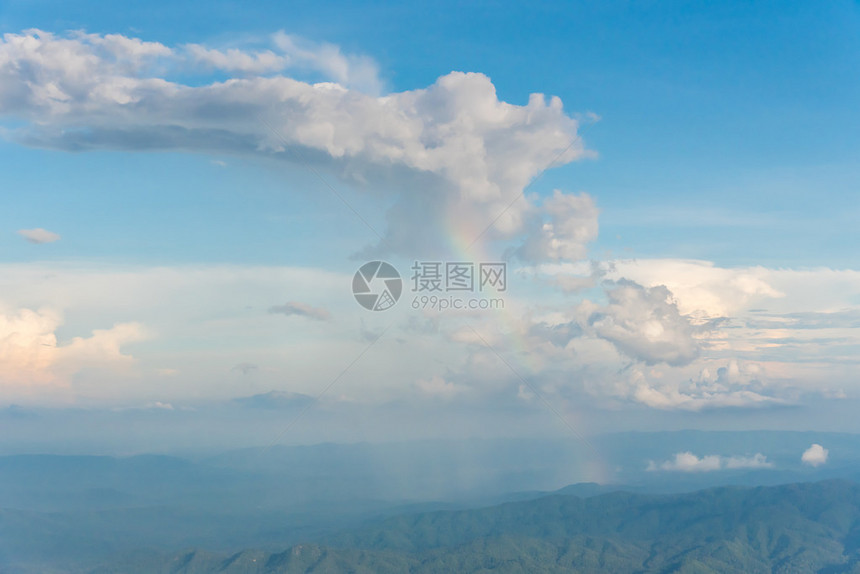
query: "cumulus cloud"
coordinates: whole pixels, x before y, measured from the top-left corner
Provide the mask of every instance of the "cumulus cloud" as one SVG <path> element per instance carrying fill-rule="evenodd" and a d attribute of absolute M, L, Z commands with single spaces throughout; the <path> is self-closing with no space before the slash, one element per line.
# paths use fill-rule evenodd
<path fill-rule="evenodd" d="M 690 451 L 676 453 L 672 459 L 659 463 L 650 460 L 647 467 L 647 471 L 669 471 L 693 473 L 723 470 L 754 469 L 766 469 L 773 468 L 773 463 L 769 462 L 764 454 L 758 453 L 752 456 L 733 456 L 707 455 L 698 457 Z"/>
<path fill-rule="evenodd" d="M 327 321 L 331 319 L 331 315 L 326 309 L 315 307 L 299 302 L 290 301 L 284 304 L 270 307 L 268 311 L 271 314 L 282 314 L 288 316 L 297 316 L 304 317 L 321 321 Z"/>
<path fill-rule="evenodd" d="M 133 357 L 121 351 L 123 345 L 144 339 L 147 333 L 139 323 L 119 323 L 108 329 L 97 329 L 88 337 L 75 337 L 63 345 L 58 342 L 55 332 L 62 323 L 61 315 L 48 309 L 37 310 L 20 309 L 14 312 L 0 312 L 0 386 L 8 391 L 13 388 L 46 385 L 67 385 L 73 375 L 86 368 L 105 368 L 112 369 L 125 368 L 134 362 Z"/>
<path fill-rule="evenodd" d="M 61 238 L 59 234 L 40 228 L 36 228 L 32 229 L 23 229 L 16 232 L 27 241 L 34 244 L 42 244 L 55 242 Z"/>
<path fill-rule="evenodd" d="M 802 463 L 809 466 L 816 467 L 823 465 L 827 462 L 829 454 L 829 450 L 823 447 L 822 445 L 815 443 L 810 446 L 802 455 L 801 459 Z"/>
<path fill-rule="evenodd" d="M 57 348 L 61 363 L 69 363 L 74 371 L 84 367 L 98 367 L 107 363 L 118 365 L 129 365 L 134 362 L 134 358 L 122 352 L 121 347 L 126 344 L 147 339 L 147 332 L 140 323 L 131 322 L 127 323 L 119 323 L 108 329 L 95 329 L 89 337 L 75 337 L 68 343 Z"/>
<path fill-rule="evenodd" d="M 54 379 L 53 375 L 49 368 L 56 363 L 57 357 L 56 353 L 57 339 L 54 332 L 61 322 L 59 315 L 49 310 L 36 311 L 28 309 L 21 309 L 14 313 L 0 313 L 0 374 L 4 383 L 33 384 L 45 383 Z"/>
<path fill-rule="evenodd" d="M 732 407 L 749 408 L 783 404 L 787 401 L 774 395 L 759 379 L 761 372 L 755 364 L 743 364 L 740 368 L 737 361 L 732 360 L 725 366 L 714 366 L 711 361 L 694 377 L 684 378 L 681 372 L 670 372 L 633 366 L 624 371 L 626 376 L 613 387 L 616 394 L 653 408 L 672 410 L 700 411 L 707 409 Z M 717 374 L 710 373 L 713 368 Z"/>
<path fill-rule="evenodd" d="M 608 285 L 606 292 L 609 302 L 607 306 L 594 310 L 588 318 L 588 325 L 596 335 L 611 342 L 625 355 L 649 365 L 664 363 L 671 365 L 686 365 L 699 355 L 699 346 L 694 337 L 694 329 L 688 318 L 680 314 L 671 292 L 665 286 L 644 287 L 632 281 L 623 279 Z"/>
<path fill-rule="evenodd" d="M 762 304 L 768 300 L 784 297 L 784 293 L 774 286 L 772 278 L 773 271 L 762 267 L 751 267 L 729 268 L 716 266 L 712 262 L 697 260 L 649 259 L 645 260 L 618 260 L 606 266 L 606 277 L 610 279 L 626 278 L 648 287 L 664 286 L 671 291 L 679 310 L 686 315 L 698 315 L 706 317 L 722 317 L 736 314 L 750 305 Z"/>
<path fill-rule="evenodd" d="M 533 94 L 524 106 L 499 101 L 492 81 L 483 74 L 452 72 L 426 88 L 376 96 L 348 88 L 353 79 L 371 76 L 372 65 L 326 45 L 307 45 L 284 33 L 274 37 L 282 57 L 294 63 L 308 62 L 332 76 L 334 82 L 311 84 L 283 76 L 248 76 L 202 85 L 180 83 L 159 75 L 155 60 L 181 61 L 189 53 L 212 66 L 256 72 L 278 68 L 280 60 L 266 52 L 220 51 L 197 46 L 182 49 L 115 35 L 75 34 L 59 36 L 37 30 L 5 35 L 0 43 L 0 116 L 24 122 L 24 127 L 8 132 L 19 141 L 29 145 L 72 150 L 114 149 L 131 150 L 174 150 L 263 155 L 296 161 L 296 151 L 308 161 L 321 162 L 356 187 L 387 182 L 392 171 L 400 177 L 383 239 L 374 249 L 418 256 L 445 245 L 452 228 L 476 237 L 515 241 L 527 237 L 520 253 L 530 259 L 579 258 L 596 232 L 596 210 L 589 196 L 557 193 L 538 206 L 533 198 L 519 198 L 528 183 L 546 168 L 591 156 L 578 133 L 578 121 L 565 113 L 560 98 Z"/>

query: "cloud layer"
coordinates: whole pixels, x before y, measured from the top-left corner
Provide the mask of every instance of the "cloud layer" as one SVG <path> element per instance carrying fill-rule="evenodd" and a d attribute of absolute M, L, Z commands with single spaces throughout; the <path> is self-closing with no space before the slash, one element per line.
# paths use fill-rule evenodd
<path fill-rule="evenodd" d="M 361 253 L 431 259 L 476 241 L 474 253 L 512 256 L 543 275 L 540 287 L 520 285 L 506 294 L 503 322 L 487 314 L 394 322 L 389 334 L 400 344 L 387 363 L 374 363 L 363 387 L 343 400 L 388 400 L 416 390 L 424 398 L 468 400 L 503 397 L 518 406 L 534 404 L 537 392 L 562 406 L 590 399 L 602 405 L 693 411 L 798 404 L 807 393 L 838 397 L 850 391 L 858 347 L 856 298 L 860 272 L 719 267 L 710 262 L 671 259 L 587 261 L 589 245 L 597 238 L 599 208 L 592 195 L 555 190 L 545 198 L 529 193 L 529 184 L 547 168 L 593 156 L 580 136 L 580 125 L 557 98 L 533 93 L 522 106 L 500 100 L 491 79 L 480 73 L 451 72 L 424 87 L 387 94 L 373 59 L 280 32 L 251 47 L 160 44 L 120 35 L 31 31 L 4 35 L 0 44 L 0 116 L 8 124 L 2 135 L 23 144 L 66 150 L 184 150 L 283 160 L 307 166 L 348 193 L 349 200 L 386 205 L 378 235 Z M 3 356 L 8 358 L 7 386 L 71 381 L 94 364 L 119 366 L 133 361 L 125 346 L 142 337 L 141 316 L 161 328 L 163 350 L 196 340 L 181 360 L 165 352 L 148 366 L 158 380 L 201 368 L 198 380 L 215 380 L 194 354 L 203 348 L 226 349 L 219 373 L 250 374 L 244 381 L 272 378 L 289 342 L 291 367 L 301 365 L 300 381 L 327 380 L 326 359 L 385 337 L 387 326 L 357 313 L 343 277 L 318 270 L 188 267 L 171 269 L 26 271 L 16 285 L 4 285 Z M 67 330 L 78 337 L 56 344 L 65 312 L 88 320 Z M 45 243 L 60 237 L 42 228 L 19 231 L 28 242 Z M 306 318 L 300 331 L 288 328 L 296 323 L 265 318 L 266 312 Z M 428 366 L 424 350 L 431 348 L 446 360 Z M 39 281 L 50 275 L 65 285 L 48 289 Z M 216 288 L 248 300 L 244 306 L 215 292 Z M 156 306 L 130 304 L 137 300 L 159 302 Z M 714 465 L 708 456 L 692 465 Z M 292 300 L 283 305 L 285 284 Z M 524 386 L 520 369 L 534 386 Z"/>

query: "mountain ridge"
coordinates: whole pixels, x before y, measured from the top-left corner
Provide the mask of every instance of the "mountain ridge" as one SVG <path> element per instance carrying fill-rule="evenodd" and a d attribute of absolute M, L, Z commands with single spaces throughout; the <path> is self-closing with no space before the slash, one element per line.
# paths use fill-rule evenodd
<path fill-rule="evenodd" d="M 150 569 L 134 570 L 129 564 L 92 570 L 93 574 L 138 571 L 196 574 L 219 571 L 228 574 L 278 574 L 337 572 L 375 573 L 488 572 L 611 572 L 618 573 L 673 572 L 688 573 L 821 572 L 830 574 L 860 572 L 860 484 L 845 480 L 830 480 L 813 483 L 758 487 L 723 486 L 685 494 L 646 494 L 616 492 L 587 497 L 559 494 L 476 509 L 435 511 L 385 518 L 377 524 L 347 531 L 313 543 L 294 545 L 276 553 L 249 549 L 226 556 L 194 550 L 176 555 Z"/>

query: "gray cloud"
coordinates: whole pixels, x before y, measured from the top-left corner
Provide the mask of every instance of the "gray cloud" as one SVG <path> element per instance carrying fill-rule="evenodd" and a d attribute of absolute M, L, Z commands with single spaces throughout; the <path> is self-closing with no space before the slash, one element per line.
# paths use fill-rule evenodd
<path fill-rule="evenodd" d="M 361 319 L 360 324 L 359 334 L 360 340 L 364 341 L 369 343 L 374 342 L 379 339 L 383 333 L 383 329 L 375 329 L 368 327 L 363 319 Z"/>
<path fill-rule="evenodd" d="M 243 375 L 247 375 L 253 372 L 258 370 L 259 366 L 256 364 L 247 362 L 243 362 L 234 366 L 231 370 L 239 372 Z"/>
<path fill-rule="evenodd" d="M 303 303 L 291 301 L 281 305 L 273 306 L 269 308 L 268 313 L 273 314 L 282 314 L 288 316 L 298 316 L 323 321 L 327 321 L 331 319 L 331 315 L 326 309 L 314 307 Z"/>
<path fill-rule="evenodd" d="M 549 342 L 556 347 L 564 347 L 573 339 L 582 335 L 583 331 L 579 324 L 572 322 L 561 324 L 551 325 L 544 322 L 541 322 L 530 325 L 527 335 L 535 337 L 539 340 L 544 340 Z"/>
<path fill-rule="evenodd" d="M 36 228 L 32 229 L 23 229 L 16 232 L 27 241 L 34 244 L 43 244 L 55 242 L 61 238 L 59 234 L 40 228 Z"/>

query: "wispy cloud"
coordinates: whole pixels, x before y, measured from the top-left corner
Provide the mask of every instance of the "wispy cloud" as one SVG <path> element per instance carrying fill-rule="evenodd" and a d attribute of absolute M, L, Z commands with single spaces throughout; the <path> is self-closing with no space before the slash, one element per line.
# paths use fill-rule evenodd
<path fill-rule="evenodd" d="M 238 372 L 243 375 L 247 375 L 258 370 L 259 366 L 254 363 L 244 362 L 236 365 L 230 370 Z"/>
<path fill-rule="evenodd" d="M 271 306 L 268 311 L 271 314 L 282 314 L 288 316 L 298 316 L 323 321 L 327 321 L 331 319 L 331 314 L 326 309 L 315 307 L 299 302 L 290 301 L 282 305 Z"/>
<path fill-rule="evenodd" d="M 16 232 L 27 241 L 34 244 L 42 244 L 51 243 L 57 241 L 62 237 L 58 234 L 41 228 L 35 228 L 31 229 L 23 229 Z"/>
<path fill-rule="evenodd" d="M 182 49 L 172 53 L 177 60 L 187 56 L 195 65 L 227 72 L 250 75 L 267 74 L 289 71 L 300 72 L 305 71 L 314 72 L 342 86 L 375 95 L 382 93 L 383 87 L 378 64 L 371 58 L 365 55 L 346 53 L 336 44 L 315 42 L 305 38 L 280 31 L 267 38 L 267 47 L 261 49 L 234 47 L 221 49 L 197 44 L 185 44 Z"/>
<path fill-rule="evenodd" d="M 306 394 L 281 391 L 271 391 L 266 393 L 245 397 L 233 398 L 233 402 L 247 407 L 265 409 L 277 409 L 300 408 L 305 407 L 314 402 L 314 398 Z"/>

